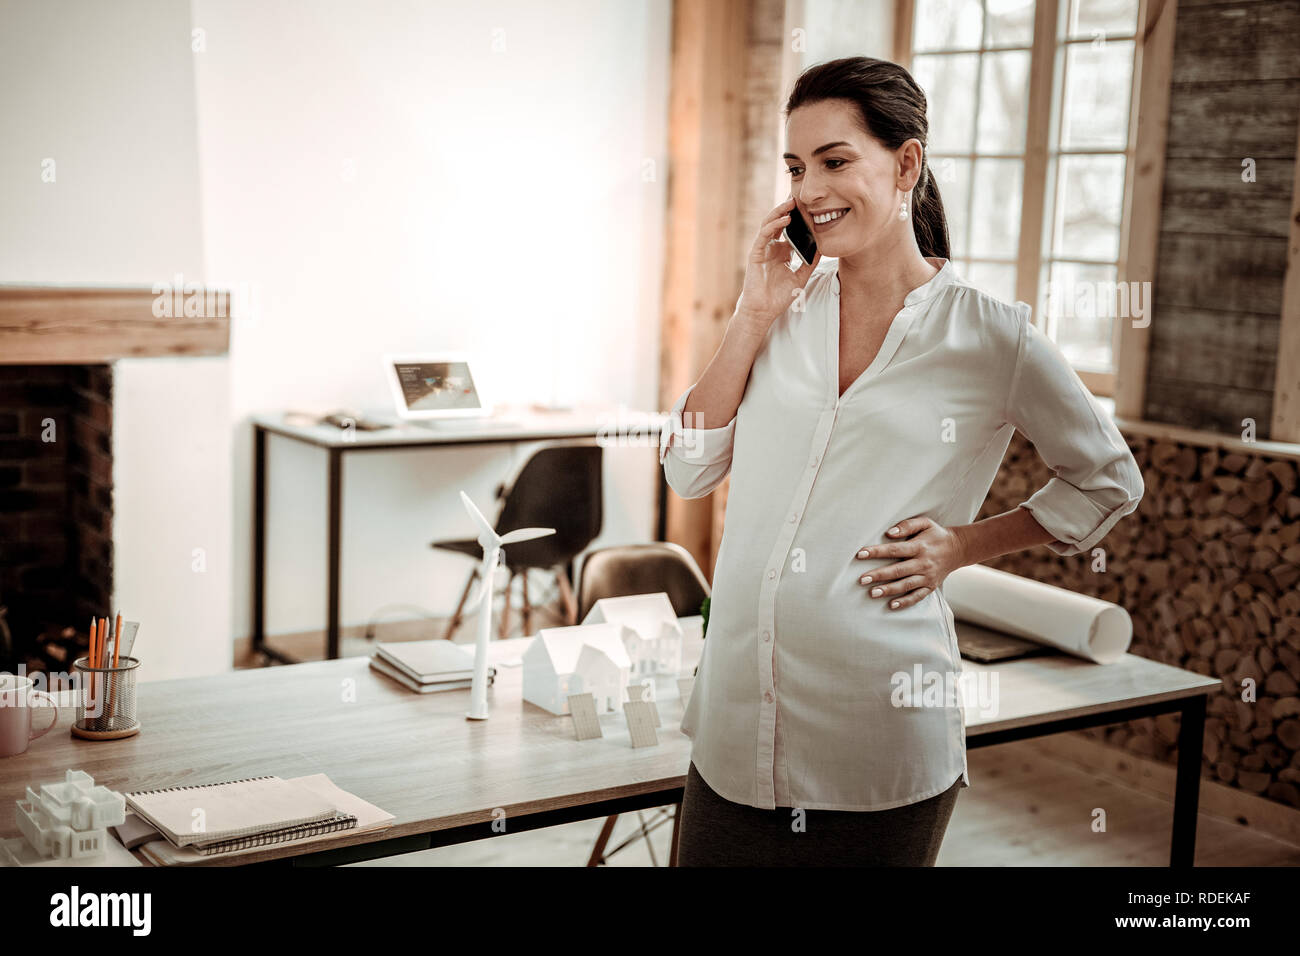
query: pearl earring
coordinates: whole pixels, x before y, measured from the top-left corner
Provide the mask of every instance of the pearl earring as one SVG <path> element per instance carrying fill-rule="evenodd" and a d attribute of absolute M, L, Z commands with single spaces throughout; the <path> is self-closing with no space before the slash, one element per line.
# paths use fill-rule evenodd
<path fill-rule="evenodd" d="M 905 221 L 908 217 L 908 207 L 907 200 L 905 197 L 900 206 L 898 217 L 899 221 Z"/>

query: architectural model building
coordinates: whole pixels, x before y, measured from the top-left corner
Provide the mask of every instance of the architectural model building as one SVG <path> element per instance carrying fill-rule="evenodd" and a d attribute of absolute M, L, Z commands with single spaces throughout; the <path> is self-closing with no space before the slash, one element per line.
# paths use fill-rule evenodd
<path fill-rule="evenodd" d="M 593 606 L 584 620 L 584 624 L 613 623 L 621 626 L 623 639 L 631 664 L 632 678 L 657 675 L 678 676 L 681 666 L 683 633 L 676 614 L 666 592 L 626 596 L 598 600 Z"/>
<path fill-rule="evenodd" d="M 624 691 L 629 679 L 630 663 L 618 626 L 611 623 L 541 629 L 522 655 L 523 699 L 556 715 L 567 715 L 569 711 L 568 696 L 572 694 L 592 693 L 598 713 L 611 713 L 620 709 Z"/>
<path fill-rule="evenodd" d="M 106 828 L 123 823 L 125 818 L 125 800 L 122 794 L 94 784 L 93 777 L 82 771 L 67 770 L 64 782 L 41 785 L 39 793 L 28 786 L 25 799 L 16 801 L 16 823 L 26 842 L 40 858 L 73 859 L 96 857 L 105 852 Z M 17 847 L 0 848 L 0 855 L 12 855 L 12 860 L 18 860 Z"/>

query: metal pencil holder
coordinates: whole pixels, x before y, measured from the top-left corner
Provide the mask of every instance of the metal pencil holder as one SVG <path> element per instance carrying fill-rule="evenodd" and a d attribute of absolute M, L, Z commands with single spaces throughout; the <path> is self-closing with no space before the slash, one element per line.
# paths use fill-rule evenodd
<path fill-rule="evenodd" d="M 88 658 L 80 658 L 73 662 L 80 686 L 77 698 L 77 717 L 71 728 L 72 735 L 81 738 L 95 740 L 121 739 L 139 733 L 140 725 L 136 715 L 136 672 L 140 664 L 139 660 L 132 657 L 121 657 L 117 666 L 90 667 Z"/>

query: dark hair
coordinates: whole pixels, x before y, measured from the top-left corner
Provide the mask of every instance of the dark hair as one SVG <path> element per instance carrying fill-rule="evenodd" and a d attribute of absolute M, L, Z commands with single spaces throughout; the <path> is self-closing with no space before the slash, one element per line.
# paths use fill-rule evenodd
<path fill-rule="evenodd" d="M 914 190 L 912 219 L 918 248 L 923 256 L 948 259 L 950 255 L 948 230 L 941 195 L 925 157 L 928 132 L 926 95 L 905 68 L 893 62 L 861 56 L 836 59 L 809 67 L 799 76 L 785 106 L 786 117 L 798 107 L 832 99 L 842 99 L 856 105 L 864 131 L 892 151 L 914 137 L 923 147 L 921 173 Z"/>

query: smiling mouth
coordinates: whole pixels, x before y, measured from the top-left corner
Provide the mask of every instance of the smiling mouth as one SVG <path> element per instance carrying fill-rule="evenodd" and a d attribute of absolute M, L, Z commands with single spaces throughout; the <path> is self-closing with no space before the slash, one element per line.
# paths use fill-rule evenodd
<path fill-rule="evenodd" d="M 817 231 L 824 231 L 832 228 L 840 222 L 852 211 L 846 208 L 828 213 L 823 216 L 813 217 L 813 228 Z"/>

